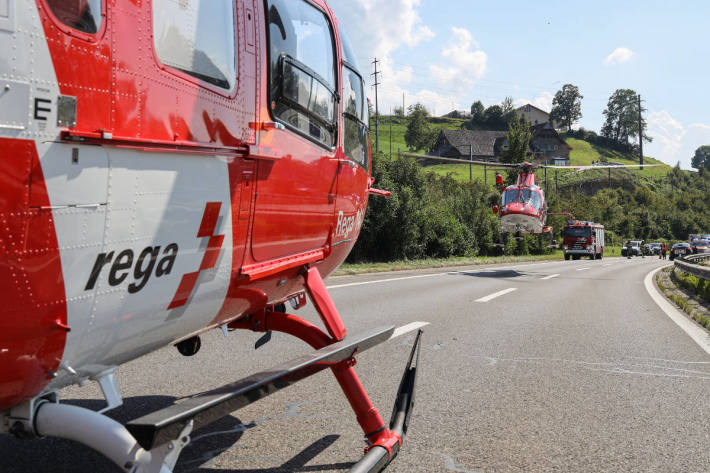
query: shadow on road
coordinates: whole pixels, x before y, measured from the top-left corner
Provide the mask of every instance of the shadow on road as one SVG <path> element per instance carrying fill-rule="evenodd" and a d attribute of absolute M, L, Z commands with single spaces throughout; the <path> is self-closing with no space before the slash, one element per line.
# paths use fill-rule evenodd
<path fill-rule="evenodd" d="M 187 470 L 176 468 L 176 472 L 209 473 L 277 473 L 300 472 L 313 472 L 339 470 L 348 470 L 355 464 L 352 462 L 348 462 L 314 465 L 306 465 L 321 453 L 330 447 L 340 437 L 337 435 L 328 435 L 318 440 L 289 460 L 279 466 L 260 469 L 249 468 L 241 469 L 225 469 L 205 468 L 191 469 Z M 261 458 L 271 458 L 265 456 Z"/>
<path fill-rule="evenodd" d="M 182 451 L 175 468 L 175 473 L 255 472 L 264 473 L 297 472 L 312 472 L 343 469 L 348 470 L 354 463 L 341 463 L 322 465 L 305 465 L 338 440 L 339 435 L 328 435 L 318 440 L 278 467 L 262 469 L 218 469 L 208 466 L 212 459 L 234 446 L 244 432 L 259 424 L 255 422 L 244 424 L 237 417 L 227 416 L 201 429 L 194 431 L 190 436 L 196 440 Z M 71 473 L 82 472 L 115 473 L 123 471 L 102 455 L 86 446 L 70 440 L 51 438 L 32 440 L 23 440 L 3 435 L 0 439 L 0 470 L 4 473 Z M 122 424 L 172 404 L 177 400 L 170 396 L 138 396 L 124 399 L 124 405 L 106 414 Z M 64 403 L 95 410 L 103 408 L 105 404 L 103 400 L 66 399 Z M 269 451 L 247 452 L 252 456 L 237 460 L 248 466 L 250 458 L 256 461 L 267 459 L 272 465 L 279 457 L 269 456 Z"/>
<path fill-rule="evenodd" d="M 462 272 L 458 274 L 467 276 L 485 278 L 492 278 L 499 279 L 514 278 L 518 277 L 527 276 L 527 273 L 521 272 L 514 270 L 510 270 L 503 269 L 499 270 L 494 270 L 475 272 Z"/>

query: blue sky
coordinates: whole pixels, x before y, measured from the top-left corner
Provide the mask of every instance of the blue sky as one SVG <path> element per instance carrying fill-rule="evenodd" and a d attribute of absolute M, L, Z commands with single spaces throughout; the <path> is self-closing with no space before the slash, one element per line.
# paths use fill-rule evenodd
<path fill-rule="evenodd" d="M 565 82 L 577 85 L 584 96 L 582 103 L 583 116 L 578 125 L 598 132 L 604 120 L 602 113 L 611 94 L 618 88 L 632 88 L 642 95 L 653 143 L 645 145 L 645 154 L 688 169 L 695 149 L 702 144 L 710 144 L 710 31 L 710 1 L 626 1 L 563 2 L 431 0 L 329 0 L 330 4 L 350 37 L 364 73 L 372 73 L 371 61 L 375 57 L 382 61 L 380 104 L 383 113 L 402 102 L 403 92 L 406 106 L 420 101 L 433 113 L 441 115 L 453 109 L 468 109 L 473 101 L 481 99 L 486 106 L 498 103 L 508 95 L 520 103 L 531 103 L 549 111 L 554 94 Z M 374 99 L 374 89 L 368 93 Z"/>

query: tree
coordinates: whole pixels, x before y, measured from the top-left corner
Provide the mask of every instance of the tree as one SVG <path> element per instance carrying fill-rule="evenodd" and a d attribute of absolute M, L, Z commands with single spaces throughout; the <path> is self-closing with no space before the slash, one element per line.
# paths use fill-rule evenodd
<path fill-rule="evenodd" d="M 581 101 L 582 97 L 577 86 L 570 84 L 565 84 L 555 95 L 552 102 L 553 106 L 550 115 L 550 120 L 560 122 L 567 126 L 568 131 L 572 131 L 572 124 L 579 120 L 582 116 L 581 109 Z"/>
<path fill-rule="evenodd" d="M 503 118 L 503 111 L 501 106 L 497 105 L 494 105 L 487 108 L 484 113 L 484 118 L 483 123 L 488 129 L 495 130 L 502 130 L 506 128 L 506 124 Z"/>
<path fill-rule="evenodd" d="M 531 135 L 530 126 L 526 119 L 515 114 L 512 118 L 509 127 L 507 141 L 508 139 L 508 147 L 501 159 L 502 162 L 509 163 L 520 163 L 526 160 L 528 152 Z"/>
<path fill-rule="evenodd" d="M 485 108 L 482 102 L 480 100 L 473 103 L 471 107 L 471 113 L 472 117 L 471 121 L 473 125 L 480 125 L 484 123 L 484 116 Z"/>
<path fill-rule="evenodd" d="M 504 98 L 504 99 L 501 103 L 501 108 L 504 116 L 505 115 L 509 114 L 514 111 L 514 102 L 512 97 L 508 96 Z"/>
<path fill-rule="evenodd" d="M 505 163 L 520 163 L 526 160 L 528 153 L 529 145 L 531 138 L 530 126 L 525 118 L 514 114 L 510 121 L 507 139 L 508 143 L 507 149 L 501 157 L 501 161 Z M 517 178 L 518 170 L 512 169 L 507 172 L 507 182 L 514 183 Z"/>
<path fill-rule="evenodd" d="M 630 138 L 636 138 L 639 132 L 638 125 L 638 115 L 646 110 L 642 108 L 639 113 L 639 106 L 638 95 L 633 89 L 617 89 L 610 97 L 606 109 L 603 113 L 607 119 L 601 131 L 602 136 L 620 143 L 628 144 Z M 651 143 L 652 139 L 646 133 L 647 126 L 646 121 L 642 118 L 643 139 Z"/>
<path fill-rule="evenodd" d="M 405 115 L 404 110 L 402 107 L 395 107 L 394 110 L 394 116 L 398 117 L 399 118 L 404 118 Z"/>
<path fill-rule="evenodd" d="M 420 150 L 427 147 L 430 143 L 432 135 L 428 122 L 429 113 L 422 103 L 417 103 L 408 107 L 408 123 L 405 135 L 405 142 L 410 149 L 416 150 Z"/>
<path fill-rule="evenodd" d="M 710 145 L 703 145 L 696 149 L 695 154 L 693 158 L 691 163 L 692 167 L 701 170 L 701 169 L 710 170 Z"/>

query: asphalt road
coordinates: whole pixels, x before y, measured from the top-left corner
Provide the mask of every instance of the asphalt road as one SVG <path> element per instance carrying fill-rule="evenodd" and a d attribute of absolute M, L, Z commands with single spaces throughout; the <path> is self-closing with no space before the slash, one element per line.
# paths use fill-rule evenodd
<path fill-rule="evenodd" d="M 600 261 L 583 260 L 394 273 L 332 278 L 326 281 L 351 333 L 386 324 L 401 326 L 416 321 L 426 321 L 416 407 L 404 447 L 387 472 L 584 472 L 615 471 L 702 472 L 710 470 L 710 356 L 664 314 L 648 295 L 643 283 L 645 275 L 662 264 L 657 258 L 607 259 Z M 364 443 L 358 424 L 331 373 L 326 371 L 251 405 L 193 435 L 193 443 L 182 452 L 176 472 L 342 472 L 361 457 Z M 218 331 L 203 337 L 203 349 L 193 358 L 184 358 L 170 347 L 120 367 L 119 380 L 126 403 L 111 415 L 124 422 L 183 397 L 235 380 L 310 351 L 303 343 L 274 333 L 272 341 L 255 352 L 253 346 L 260 334 L 233 332 L 226 338 Z M 0 437 L 0 472 L 119 472 L 98 453 L 69 441 L 50 439 L 27 442 Z M 414 338 L 413 332 L 360 354 L 356 370 L 384 418 L 389 416 L 399 379 Z M 99 407 L 99 390 L 89 386 L 63 390 L 64 399 L 90 407 Z M 310 305 L 297 313 L 318 321 Z"/>

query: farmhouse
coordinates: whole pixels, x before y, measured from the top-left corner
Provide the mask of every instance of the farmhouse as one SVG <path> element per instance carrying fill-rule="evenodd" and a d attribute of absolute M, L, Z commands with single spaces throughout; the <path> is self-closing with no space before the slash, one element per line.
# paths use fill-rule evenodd
<path fill-rule="evenodd" d="M 507 131 L 466 130 L 442 130 L 432 148 L 430 154 L 436 156 L 497 162 L 507 148 Z M 529 154 L 539 157 L 543 163 L 565 165 L 569 164 L 569 156 L 570 148 L 548 122 L 531 126 L 531 137 Z"/>
<path fill-rule="evenodd" d="M 549 113 L 531 104 L 527 104 L 520 107 L 515 110 L 518 115 L 525 118 L 531 126 L 539 125 L 547 123 L 550 123 L 550 118 Z M 551 123 L 555 129 L 559 129 L 563 127 L 562 124 L 555 121 L 556 122 Z"/>

